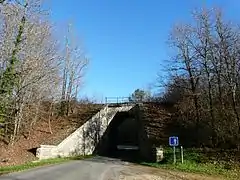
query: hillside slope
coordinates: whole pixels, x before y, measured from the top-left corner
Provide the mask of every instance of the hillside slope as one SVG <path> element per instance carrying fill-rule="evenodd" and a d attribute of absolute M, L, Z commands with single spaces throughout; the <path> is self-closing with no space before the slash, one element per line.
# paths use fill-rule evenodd
<path fill-rule="evenodd" d="M 71 114 L 67 117 L 51 117 L 51 127 L 52 133 L 50 133 L 49 124 L 47 119 L 42 119 L 37 122 L 33 129 L 28 137 L 22 135 L 19 140 L 15 144 L 11 146 L 7 146 L 5 143 L 0 141 L 0 166 L 12 165 L 17 164 L 21 164 L 30 161 L 36 160 L 35 154 L 36 148 L 38 148 L 41 144 L 56 145 L 58 144 L 94 115 L 103 107 L 103 105 L 89 104 L 81 104 L 83 105 L 78 105 L 76 113 Z"/>

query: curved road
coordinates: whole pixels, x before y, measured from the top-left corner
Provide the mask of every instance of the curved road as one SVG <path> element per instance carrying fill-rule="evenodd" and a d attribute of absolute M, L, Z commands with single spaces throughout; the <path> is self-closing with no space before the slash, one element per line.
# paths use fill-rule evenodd
<path fill-rule="evenodd" d="M 93 158 L 79 161 L 72 161 L 64 164 L 47 166 L 32 169 L 27 171 L 9 174 L 10 175 L 0 176 L 0 180 L 173 180 L 182 179 L 187 180 L 194 179 L 199 180 L 201 179 L 212 180 L 212 178 L 203 177 L 203 176 L 180 173 L 181 174 L 174 172 L 141 166 L 140 166 L 125 162 L 116 159 L 101 157 L 97 157 Z M 213 179 L 216 180 L 216 178 Z"/>

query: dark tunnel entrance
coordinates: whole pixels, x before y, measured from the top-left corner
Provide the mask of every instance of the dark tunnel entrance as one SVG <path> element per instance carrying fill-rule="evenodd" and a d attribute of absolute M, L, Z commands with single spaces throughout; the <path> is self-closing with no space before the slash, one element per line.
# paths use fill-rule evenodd
<path fill-rule="evenodd" d="M 139 155 L 139 130 L 137 121 L 134 117 L 134 116 L 127 112 L 120 112 L 115 115 L 115 116 L 109 125 L 106 131 L 96 149 L 96 154 L 103 156 L 118 158 L 123 160 L 130 161 L 135 161 L 138 159 Z"/>

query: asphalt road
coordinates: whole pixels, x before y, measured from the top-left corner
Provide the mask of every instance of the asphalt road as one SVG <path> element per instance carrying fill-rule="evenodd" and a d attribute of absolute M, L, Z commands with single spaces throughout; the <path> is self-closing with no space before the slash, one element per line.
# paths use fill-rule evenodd
<path fill-rule="evenodd" d="M 36 168 L 22 172 L 14 173 L 4 176 L 0 176 L 0 180 L 92 180 L 119 179 L 119 171 L 125 166 L 129 164 L 119 160 L 108 158 L 98 157 L 93 158 L 79 161 L 73 161 L 66 163 L 58 165 L 53 165 Z"/>
<path fill-rule="evenodd" d="M 219 178 L 213 178 L 205 177 L 193 174 L 187 174 L 168 171 L 159 169 L 140 166 L 125 162 L 116 159 L 101 157 L 94 157 L 94 158 L 78 161 L 73 161 L 66 163 L 58 165 L 53 165 L 36 168 L 22 172 L 14 173 L 9 174 L 4 176 L 0 176 L 0 180 L 179 180 L 177 179 L 184 180 L 216 180 Z"/>

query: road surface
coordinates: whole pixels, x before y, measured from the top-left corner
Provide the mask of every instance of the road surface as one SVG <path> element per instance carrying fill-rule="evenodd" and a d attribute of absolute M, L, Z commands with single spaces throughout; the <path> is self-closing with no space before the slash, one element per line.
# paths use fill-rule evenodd
<path fill-rule="evenodd" d="M 174 172 L 141 166 L 136 165 L 115 159 L 102 157 L 94 157 L 94 158 L 78 161 L 73 161 L 66 163 L 58 165 L 53 165 L 36 168 L 27 171 L 9 174 L 4 176 L 0 176 L 0 180 L 179 180 L 188 180 L 193 179 L 200 180 L 213 180 L 213 179 L 197 175 L 192 175 Z"/>

